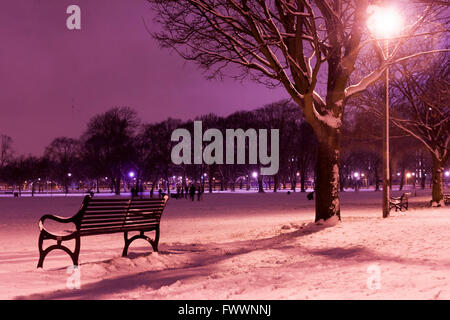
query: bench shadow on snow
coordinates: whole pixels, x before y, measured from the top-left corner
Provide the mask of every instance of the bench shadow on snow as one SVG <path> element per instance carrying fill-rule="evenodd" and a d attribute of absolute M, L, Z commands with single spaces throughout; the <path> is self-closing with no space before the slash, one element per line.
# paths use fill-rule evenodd
<path fill-rule="evenodd" d="M 210 276 L 216 269 L 215 264 L 239 255 L 250 253 L 254 251 L 271 249 L 276 250 L 293 249 L 298 250 L 300 254 L 304 253 L 336 259 L 351 259 L 362 254 L 364 260 L 398 260 L 393 257 L 381 257 L 360 246 L 348 248 L 331 248 L 316 250 L 308 250 L 300 245 L 292 245 L 294 240 L 323 230 L 327 226 L 314 225 L 304 226 L 293 231 L 284 233 L 268 238 L 230 242 L 226 243 L 188 244 L 163 245 L 159 255 L 164 256 L 194 253 L 201 253 L 194 256 L 190 263 L 182 267 L 159 270 L 139 271 L 101 280 L 83 285 L 77 290 L 64 289 L 50 292 L 33 294 L 26 296 L 18 296 L 14 299 L 38 299 L 42 300 L 61 299 L 98 299 L 116 297 L 122 294 L 126 297 L 127 293 L 141 286 L 143 292 L 157 290 L 165 286 L 169 286 L 177 282 L 197 277 L 204 278 Z M 130 253 L 127 257 L 131 260 L 150 255 L 147 253 Z M 108 263 L 115 259 L 110 259 L 95 263 Z"/>

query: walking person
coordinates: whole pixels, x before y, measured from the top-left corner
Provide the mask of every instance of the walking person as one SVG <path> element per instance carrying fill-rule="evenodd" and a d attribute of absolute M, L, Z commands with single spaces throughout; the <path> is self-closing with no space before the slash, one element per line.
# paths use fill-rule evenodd
<path fill-rule="evenodd" d="M 197 196 L 197 200 L 199 201 L 201 200 L 202 190 L 201 186 L 198 187 Z"/>
<path fill-rule="evenodd" d="M 194 185 L 192 184 L 191 183 L 190 192 L 190 197 L 193 202 L 195 199 L 195 195 L 196 189 Z"/>

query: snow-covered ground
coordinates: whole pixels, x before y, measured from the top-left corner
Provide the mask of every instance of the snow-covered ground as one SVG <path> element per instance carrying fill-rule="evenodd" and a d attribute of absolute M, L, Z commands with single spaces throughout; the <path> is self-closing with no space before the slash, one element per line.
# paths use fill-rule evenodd
<path fill-rule="evenodd" d="M 160 252 L 151 254 L 151 248 L 144 240 L 138 240 L 131 245 L 129 257 L 122 259 L 123 234 L 85 237 L 81 239 L 80 289 L 68 289 L 66 285 L 71 275 L 67 268 L 72 263 L 68 255 L 61 251 L 54 251 L 46 258 L 43 269 L 36 269 L 38 257 L 38 219 L 44 214 L 49 213 L 72 217 L 80 205 L 81 197 L 0 197 L 0 298 L 51 299 L 450 299 L 450 208 L 428 208 L 426 204 L 429 199 L 428 191 L 410 199 L 411 209 L 405 214 L 393 213 L 389 219 L 381 219 L 381 192 L 342 192 L 342 222 L 334 226 L 312 224 L 314 217 L 314 202 L 307 200 L 305 194 L 267 193 L 205 194 L 203 201 L 170 200 L 162 218 Z"/>

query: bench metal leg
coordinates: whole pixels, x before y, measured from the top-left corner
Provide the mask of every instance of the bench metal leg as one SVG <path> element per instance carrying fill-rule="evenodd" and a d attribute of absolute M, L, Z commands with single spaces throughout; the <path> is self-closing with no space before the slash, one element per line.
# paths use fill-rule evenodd
<path fill-rule="evenodd" d="M 45 240 L 52 240 L 50 239 L 46 239 L 43 233 L 41 233 L 39 239 L 38 245 L 39 251 L 39 259 L 38 263 L 37 268 L 41 268 L 43 267 L 43 263 L 47 254 L 56 249 L 59 249 L 64 251 L 71 257 L 73 264 L 73 265 L 77 266 L 78 264 L 79 255 L 80 249 L 80 236 L 75 237 L 75 249 L 73 253 L 68 247 L 61 245 L 62 240 L 57 240 L 57 244 L 56 245 L 52 245 L 47 248 L 44 251 L 43 246 L 44 239 Z"/>
<path fill-rule="evenodd" d="M 127 256 L 128 249 L 130 245 L 134 240 L 141 239 L 147 240 L 151 245 L 154 251 L 158 252 L 159 232 L 159 227 L 155 232 L 155 239 L 153 240 L 147 236 L 141 230 L 140 234 L 132 236 L 131 238 L 128 238 L 128 232 L 124 232 L 124 238 L 125 244 L 122 255 L 123 257 Z"/>

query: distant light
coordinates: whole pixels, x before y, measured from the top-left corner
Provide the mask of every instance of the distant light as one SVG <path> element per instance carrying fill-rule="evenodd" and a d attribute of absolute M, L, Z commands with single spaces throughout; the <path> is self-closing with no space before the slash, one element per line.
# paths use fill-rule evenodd
<path fill-rule="evenodd" d="M 445 176 L 448 177 L 450 176 L 450 171 L 445 171 Z"/>
<path fill-rule="evenodd" d="M 132 171 L 130 171 L 128 175 L 130 178 L 134 178 L 135 177 L 135 173 Z"/>
<path fill-rule="evenodd" d="M 105 180 L 108 180 L 108 177 L 105 177 Z"/>
<path fill-rule="evenodd" d="M 73 175 L 70 173 L 67 174 L 69 178 L 70 177 Z"/>
<path fill-rule="evenodd" d="M 206 177 L 207 175 L 207 173 L 202 174 Z"/>
<path fill-rule="evenodd" d="M 397 172 L 397 176 L 400 176 L 402 174 L 398 173 Z"/>
<path fill-rule="evenodd" d="M 173 176 L 173 180 L 174 179 L 177 177 Z"/>
<path fill-rule="evenodd" d="M 363 173 L 361 173 L 361 176 L 364 177 L 366 175 Z"/>
<path fill-rule="evenodd" d="M 38 181 L 41 181 L 41 178 L 38 178 Z"/>
<path fill-rule="evenodd" d="M 415 173 L 412 173 L 412 176 L 415 176 Z"/>
<path fill-rule="evenodd" d="M 358 178 L 360 176 L 359 172 L 355 172 L 354 175 L 355 178 Z"/>
<path fill-rule="evenodd" d="M 252 175 L 254 178 L 258 177 L 258 173 L 257 172 L 253 172 Z"/>
<path fill-rule="evenodd" d="M 385 8 L 374 5 L 370 5 L 367 10 L 370 16 L 367 22 L 367 26 L 374 35 L 379 38 L 390 38 L 401 32 L 402 26 L 402 18 L 399 14 L 395 8 Z"/>
<path fill-rule="evenodd" d="M 407 173 L 406 176 L 408 178 L 412 177 L 411 176 L 411 173 Z"/>
<path fill-rule="evenodd" d="M 298 171 L 296 175 L 299 176 L 300 174 Z"/>

